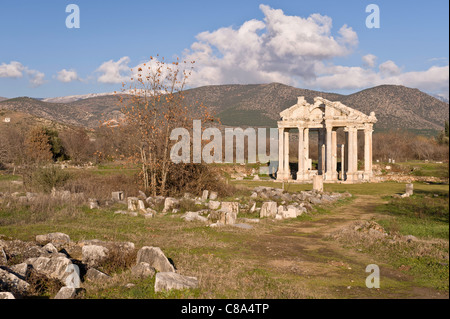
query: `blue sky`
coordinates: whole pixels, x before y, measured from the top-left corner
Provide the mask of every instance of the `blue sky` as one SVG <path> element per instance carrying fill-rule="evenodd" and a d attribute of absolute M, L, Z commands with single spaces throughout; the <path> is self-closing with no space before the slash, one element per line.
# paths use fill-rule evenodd
<path fill-rule="evenodd" d="M 310 1 L 144 1 L 54 0 L 32 1 L 17 0 L 0 2 L 0 96 L 9 97 L 21 96 L 48 97 L 118 91 L 121 81 L 130 77 L 129 69 L 147 61 L 150 56 L 160 55 L 170 59 L 177 56 L 196 59 L 196 74 L 192 79 L 191 87 L 209 84 L 280 82 L 298 87 L 346 93 L 385 83 L 416 87 L 424 91 L 448 97 L 449 17 L 448 2 L 443 0 L 413 1 L 350 0 Z M 73 3 L 80 7 L 80 29 L 68 29 L 65 24 L 67 5 Z M 380 29 L 366 28 L 366 6 L 373 3 L 380 7 Z"/>

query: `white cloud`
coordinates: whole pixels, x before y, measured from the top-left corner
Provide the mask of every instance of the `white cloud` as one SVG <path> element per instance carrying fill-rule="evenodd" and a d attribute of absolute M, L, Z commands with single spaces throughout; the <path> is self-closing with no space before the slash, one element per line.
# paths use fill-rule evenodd
<path fill-rule="evenodd" d="M 389 60 L 379 65 L 379 69 L 382 75 L 387 76 L 393 76 L 401 74 L 402 71 L 393 61 Z"/>
<path fill-rule="evenodd" d="M 19 62 L 15 61 L 11 61 L 9 64 L 3 63 L 0 66 L 0 77 L 9 78 L 21 78 L 26 74 L 30 83 L 32 87 L 37 87 L 45 83 L 45 74 L 36 70 L 30 69 Z"/>
<path fill-rule="evenodd" d="M 26 68 L 19 62 L 15 61 L 11 61 L 9 64 L 3 63 L 0 66 L 0 78 L 2 77 L 6 77 L 19 78 L 23 77 L 23 72 Z"/>
<path fill-rule="evenodd" d="M 423 71 L 403 72 L 394 62 L 389 60 L 379 65 L 379 73 L 372 69 L 368 69 L 360 67 L 336 66 L 326 66 L 322 64 L 318 64 L 316 70 L 318 74 L 317 78 L 308 82 L 309 85 L 315 87 L 325 90 L 352 89 L 360 89 L 385 84 L 403 85 L 409 87 L 418 88 L 424 91 L 441 95 L 448 98 L 449 92 L 449 65 L 441 67 L 435 66 L 431 67 L 427 70 Z"/>
<path fill-rule="evenodd" d="M 105 83 L 121 83 L 130 80 L 128 75 L 130 71 L 130 67 L 128 65 L 131 59 L 127 56 L 121 58 L 117 61 L 110 60 L 102 64 L 96 71 L 102 74 L 97 79 L 98 82 Z"/>
<path fill-rule="evenodd" d="M 29 81 L 32 87 L 34 88 L 42 85 L 46 82 L 44 78 L 45 78 L 45 74 L 36 70 L 32 70 L 28 69 L 24 72 L 26 72 L 29 78 Z"/>
<path fill-rule="evenodd" d="M 331 17 L 313 14 L 308 17 L 289 16 L 279 9 L 273 9 L 266 5 L 259 5 L 264 15 L 264 20 L 250 20 L 237 27 L 224 27 L 211 32 L 207 31 L 197 35 L 196 40 L 184 54 L 185 59 L 196 61 L 195 71 L 189 83 L 193 86 L 234 83 L 238 84 L 278 82 L 296 86 L 327 90 L 355 90 L 383 84 L 395 84 L 415 87 L 428 92 L 448 96 L 449 87 L 448 80 L 448 61 L 446 66 L 434 66 L 425 71 L 406 72 L 393 61 L 389 60 L 382 63 L 376 68 L 378 58 L 373 53 L 362 56 L 362 66 L 342 66 L 333 64 L 333 59 L 351 54 L 358 44 L 358 37 L 351 27 L 344 25 L 334 34 Z"/>
<path fill-rule="evenodd" d="M 57 80 L 58 80 L 64 83 L 68 83 L 74 81 L 80 80 L 76 71 L 76 70 L 71 69 L 69 70 L 63 69 L 57 73 Z"/>
<path fill-rule="evenodd" d="M 375 65 L 377 57 L 374 55 L 372 54 L 368 54 L 364 56 L 363 55 L 362 59 L 364 66 L 371 68 L 373 68 Z"/>
<path fill-rule="evenodd" d="M 306 18 L 285 15 L 282 10 L 271 8 L 265 5 L 259 5 L 265 17 L 264 21 L 256 20 L 245 21 L 237 30 L 231 27 L 221 28 L 212 32 L 203 32 L 197 35 L 197 40 L 185 54 L 186 59 L 196 61 L 196 70 L 190 82 L 194 86 L 213 84 L 281 82 L 294 85 L 301 79 L 310 79 L 315 77 L 314 69 L 317 62 L 331 59 L 335 57 L 348 55 L 359 41 L 355 32 L 349 27 L 345 25 L 339 29 L 336 36 L 332 35 L 332 21 L 330 17 L 314 14 Z"/>

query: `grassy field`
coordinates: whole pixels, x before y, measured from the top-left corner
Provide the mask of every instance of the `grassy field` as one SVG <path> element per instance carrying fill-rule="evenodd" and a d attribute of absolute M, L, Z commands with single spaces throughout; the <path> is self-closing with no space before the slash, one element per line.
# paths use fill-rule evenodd
<path fill-rule="evenodd" d="M 74 240 L 97 239 L 109 241 L 132 241 L 138 249 L 143 246 L 159 246 L 172 261 L 180 274 L 197 277 L 201 283 L 199 289 L 154 293 L 154 279 L 136 279 L 124 267 L 115 269 L 107 266 L 103 269 L 113 276 L 113 280 L 105 284 L 82 283 L 86 289 L 85 298 L 312 298 L 448 298 L 448 203 L 449 185 L 414 183 L 415 196 L 404 199 L 396 199 L 391 195 L 404 193 L 406 184 L 387 182 L 358 184 L 325 184 L 325 192 L 350 192 L 353 196 L 333 204 L 317 207 L 313 213 L 290 220 L 278 221 L 263 219 L 250 230 L 229 226 L 212 229 L 201 222 L 186 222 L 181 219 L 181 213 L 162 215 L 149 219 L 114 214 L 114 211 L 127 208 L 122 204 L 91 210 L 86 205 L 47 201 L 39 205 L 0 207 L 0 234 L 9 238 L 32 241 L 36 235 L 52 232 L 65 232 Z M 377 221 L 390 235 L 384 240 L 377 240 L 355 237 L 330 240 L 330 235 L 358 220 Z M 284 187 L 281 183 L 258 181 L 236 181 L 240 202 L 248 202 L 251 188 L 257 186 Z M 380 266 L 382 289 L 369 289 L 365 286 L 366 266 L 374 263 Z M 98 167 L 88 173 L 102 179 L 118 173 L 128 175 L 128 171 L 111 167 Z M 387 238 L 413 234 L 418 239 L 411 244 L 404 242 L 391 244 Z M 284 184 L 285 191 L 292 192 L 312 189 L 312 184 Z M 8 190 L 16 177 L 0 175 L 0 189 Z M 240 213 L 239 217 L 258 217 Z M 135 284 L 130 289 L 125 285 L 129 283 Z M 230 196 L 220 200 L 235 200 Z M 15 189 L 20 190 L 20 185 L 14 184 Z M 259 207 L 263 201 L 257 201 Z"/>

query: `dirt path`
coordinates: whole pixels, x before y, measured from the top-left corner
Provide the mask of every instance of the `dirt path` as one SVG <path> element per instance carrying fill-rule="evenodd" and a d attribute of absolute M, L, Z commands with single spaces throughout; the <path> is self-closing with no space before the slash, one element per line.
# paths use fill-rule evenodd
<path fill-rule="evenodd" d="M 316 296 L 328 298 L 448 298 L 448 294 L 432 289 L 414 286 L 410 276 L 386 263 L 375 256 L 371 256 L 350 248 L 345 248 L 341 244 L 327 238 L 329 234 L 348 225 L 357 220 L 369 220 L 379 214 L 374 209 L 384 202 L 380 197 L 365 195 L 360 195 L 350 203 L 333 209 L 332 213 L 316 216 L 312 221 L 297 221 L 287 224 L 275 225 L 272 232 L 261 235 L 253 242 L 249 243 L 253 254 L 263 262 L 268 269 L 274 269 L 281 274 L 290 274 L 296 279 L 307 285 Z M 365 284 L 366 277 L 370 274 L 365 272 L 366 266 L 370 264 L 377 264 L 380 268 L 381 289 L 368 289 Z"/>

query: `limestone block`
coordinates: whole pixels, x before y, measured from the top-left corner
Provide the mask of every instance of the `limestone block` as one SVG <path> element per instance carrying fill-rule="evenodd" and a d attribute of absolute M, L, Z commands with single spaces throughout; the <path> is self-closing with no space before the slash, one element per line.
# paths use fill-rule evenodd
<path fill-rule="evenodd" d="M 175 272 L 174 266 L 170 263 L 168 259 L 159 247 L 144 246 L 138 251 L 137 256 L 137 260 L 136 264 L 143 262 L 147 263 L 158 271 L 161 272 Z"/>
<path fill-rule="evenodd" d="M 160 272 L 156 274 L 155 281 L 155 292 L 165 291 L 175 289 L 181 289 L 198 288 L 198 281 L 196 277 L 192 277 L 184 276 L 177 274 L 173 272 Z"/>
<path fill-rule="evenodd" d="M 277 203 L 272 201 L 268 202 L 264 202 L 261 208 L 260 215 L 261 218 L 266 217 L 274 218 L 276 215 L 278 211 L 277 210 Z"/>
<path fill-rule="evenodd" d="M 323 175 L 314 175 L 313 178 L 313 190 L 317 191 L 318 192 L 323 192 Z"/>

